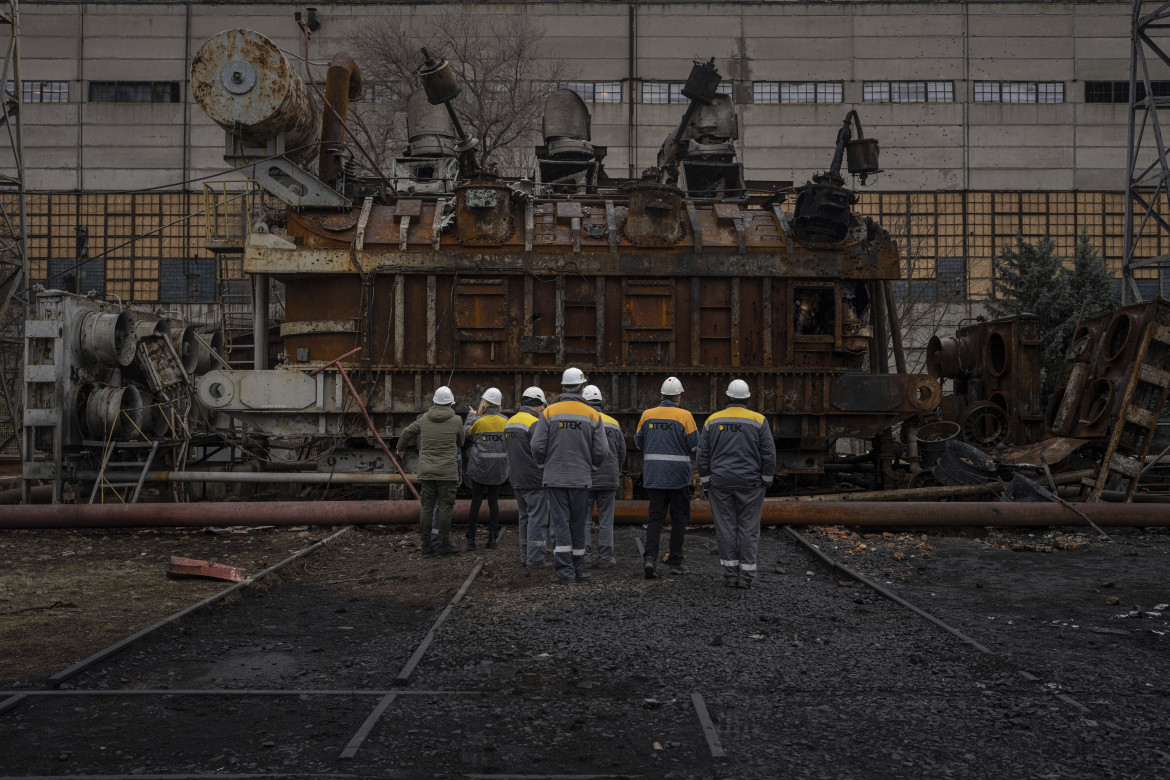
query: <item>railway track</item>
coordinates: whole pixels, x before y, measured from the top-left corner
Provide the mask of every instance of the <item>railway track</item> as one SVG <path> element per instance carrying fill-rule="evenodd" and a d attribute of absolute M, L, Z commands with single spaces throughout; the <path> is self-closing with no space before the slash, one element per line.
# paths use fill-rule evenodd
<path fill-rule="evenodd" d="M 0 739 L 10 748 L 0 764 L 4 776 L 416 777 L 420 774 L 482 778 L 775 776 L 780 760 L 790 776 L 858 776 L 877 759 L 905 774 L 937 769 L 939 744 L 972 756 L 959 763 L 993 769 L 1004 745 L 989 753 L 989 732 L 1018 753 L 1045 755 L 1058 728 L 1079 738 L 1109 733 L 1116 709 L 1093 699 L 1084 703 L 1028 673 L 1002 647 L 929 610 L 907 613 L 908 601 L 814 548 L 792 544 L 795 531 L 764 535 L 761 561 L 777 561 L 785 573 L 766 572 L 756 591 L 732 591 L 719 587 L 710 534 L 693 533 L 687 543 L 693 574 L 651 582 L 640 579 L 635 552 L 637 529 L 621 528 L 617 549 L 631 553 L 588 585 L 564 590 L 544 587 L 545 573 L 516 573 L 508 544 L 494 556 L 460 556 L 435 569 L 432 597 L 400 603 L 367 599 L 332 583 L 349 582 L 355 534 L 346 530 L 272 567 L 268 582 L 222 594 L 213 610 L 204 602 L 55 676 L 57 689 L 22 692 L 0 704 Z M 829 570 L 801 575 L 812 551 Z M 840 574 L 865 584 L 867 590 L 843 588 Z M 823 737 L 838 733 L 849 737 L 847 747 Z"/>

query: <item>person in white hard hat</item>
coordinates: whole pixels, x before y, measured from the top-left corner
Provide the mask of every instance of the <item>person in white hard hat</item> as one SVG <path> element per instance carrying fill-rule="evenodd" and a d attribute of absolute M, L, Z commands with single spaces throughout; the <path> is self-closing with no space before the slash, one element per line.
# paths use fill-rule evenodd
<path fill-rule="evenodd" d="M 579 369 L 569 368 L 564 371 L 562 378 L 562 393 L 557 402 L 547 407 L 533 426 L 531 448 L 535 461 L 544 467 L 542 483 L 547 490 L 551 514 L 556 575 L 552 580 L 553 584 L 582 583 L 592 576 L 583 570 L 588 495 L 592 480 L 593 468 L 601 465 L 610 453 L 600 414 L 586 403 L 579 394 L 585 381 L 584 375 Z"/>
<path fill-rule="evenodd" d="M 486 495 L 489 512 L 488 535 L 485 548 L 496 549 L 499 530 L 499 488 L 508 478 L 508 465 L 504 434 L 507 418 L 501 411 L 502 395 L 500 390 L 493 387 L 483 393 L 478 410 L 470 409 L 465 426 L 467 437 L 468 457 L 466 470 L 472 493 L 468 516 L 467 539 L 467 550 L 476 550 L 476 530 L 481 503 Z"/>
<path fill-rule="evenodd" d="M 532 386 L 523 391 L 520 410 L 508 420 L 504 431 L 509 471 L 509 478 L 517 504 L 520 565 L 530 569 L 552 568 L 552 563 L 546 561 L 545 543 L 549 536 L 549 514 L 546 490 L 543 485 L 543 470 L 533 458 L 530 446 L 532 428 L 547 404 L 542 388 Z"/>
<path fill-rule="evenodd" d="M 669 508 L 671 523 L 670 547 L 666 562 L 672 574 L 686 574 L 684 550 L 685 532 L 690 513 L 690 494 L 692 479 L 691 455 L 698 443 L 698 430 L 692 414 L 678 406 L 684 389 L 677 377 L 670 377 L 662 384 L 660 405 L 644 411 L 635 434 L 634 445 L 643 451 L 643 485 L 649 496 L 647 535 L 644 553 L 644 576 L 648 579 L 656 578 L 661 530 Z"/>
<path fill-rule="evenodd" d="M 466 438 L 462 422 L 453 410 L 454 396 L 449 387 L 441 386 L 433 395 L 433 407 L 403 430 L 396 446 L 400 459 L 416 437 L 419 439 L 419 459 L 418 474 L 421 505 L 419 530 L 423 557 L 458 554 L 460 550 L 449 542 L 451 519 L 459 477 L 458 453 Z M 437 547 L 432 545 L 431 534 L 432 521 L 436 517 L 439 528 Z"/>
<path fill-rule="evenodd" d="M 611 568 L 617 564 L 614 555 L 614 514 L 616 495 L 620 486 L 621 470 L 627 456 L 625 437 L 617 420 L 601 412 L 602 392 L 594 385 L 587 385 L 582 392 L 582 398 L 600 413 L 610 450 L 610 455 L 600 467 L 594 469 L 586 512 L 586 550 L 584 564 Z M 596 505 L 598 520 L 598 536 L 597 557 L 593 558 L 590 544 L 591 532 L 588 521 Z"/>
<path fill-rule="evenodd" d="M 746 382 L 735 378 L 727 387 L 728 406 L 709 416 L 700 435 L 697 460 L 701 482 L 706 486 L 714 521 L 724 583 L 729 587 L 752 587 L 757 575 L 757 555 L 762 507 L 766 489 L 772 483 L 776 464 L 775 440 L 764 416 L 745 407 L 751 393 Z"/>

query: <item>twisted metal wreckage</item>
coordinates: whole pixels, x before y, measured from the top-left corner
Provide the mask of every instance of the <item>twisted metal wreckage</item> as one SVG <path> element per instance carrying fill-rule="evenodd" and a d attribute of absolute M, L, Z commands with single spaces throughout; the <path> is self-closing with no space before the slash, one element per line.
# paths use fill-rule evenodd
<path fill-rule="evenodd" d="M 592 143 L 587 106 L 573 91 L 559 89 L 548 98 L 533 179 L 507 180 L 483 168 L 451 104 L 461 91 L 448 63 L 427 53 L 407 109 L 408 148 L 387 175 L 357 176 L 346 123 L 348 103 L 364 96 L 360 68 L 347 53 L 333 57 L 322 94 L 311 75 L 306 85 L 276 45 L 256 32 L 235 28 L 206 40 L 191 64 L 191 87 L 197 103 L 225 132 L 225 155 L 241 182 L 208 186 L 208 248 L 241 253 L 255 290 L 252 367 L 229 363 L 185 323 L 120 304 L 53 290 L 40 291 L 26 331 L 23 503 L 47 497 L 56 505 L 0 515 L 0 525 L 153 523 L 409 521 L 412 503 L 355 502 L 184 504 L 221 495 L 225 485 L 259 483 L 287 498 L 305 497 L 317 486 L 400 499 L 414 459 L 398 465 L 378 433 L 397 431 L 427 408 L 431 389 L 443 383 L 467 399 L 494 385 L 516 399 L 525 385 L 555 385 L 564 365 L 579 365 L 606 394 L 606 410 L 631 432 L 641 409 L 656 403 L 662 373 L 676 373 L 686 385 L 685 405 L 700 419 L 718 408 L 728 379 L 745 379 L 778 444 L 781 490 L 801 502 L 769 502 L 764 522 L 1000 523 L 1165 522 L 1153 507 L 1088 507 L 1104 498 L 1131 501 L 1146 463 L 1170 381 L 1170 307 L 1159 299 L 1081 323 L 1069 349 L 1068 376 L 1048 405 L 1040 394 L 1040 336 L 1035 318 L 1023 316 L 972 324 L 930 343 L 927 375 L 907 371 L 892 284 L 901 274 L 897 245 L 878 223 L 851 211 L 858 198 L 845 185 L 842 164 L 863 183 L 878 170 L 878 147 L 852 110 L 839 129 L 830 167 L 796 190 L 792 211 L 783 209 L 786 193 L 752 196 L 736 156 L 737 118 L 713 62 L 696 62 L 681 93 L 691 102 L 641 180 L 613 181 L 602 169 L 606 148 Z M 944 517 L 896 501 L 996 495 L 1055 504 L 957 504 Z M 271 283 L 284 285 L 284 319 L 270 342 Z M 631 451 L 622 499 L 639 494 L 640 453 Z M 840 439 L 869 440 L 862 455 L 835 454 Z M 149 509 L 134 507 L 147 485 L 167 487 Z M 1064 501 L 1068 492 L 1084 493 L 1085 510 Z M 639 504 L 621 504 L 620 517 L 639 517 Z"/>

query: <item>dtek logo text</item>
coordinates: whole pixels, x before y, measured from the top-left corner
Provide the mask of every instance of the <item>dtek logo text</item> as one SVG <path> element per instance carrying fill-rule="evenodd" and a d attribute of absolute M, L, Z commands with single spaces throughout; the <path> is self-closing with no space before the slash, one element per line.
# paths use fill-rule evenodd
<path fill-rule="evenodd" d="M 741 432 L 742 426 L 739 424 L 720 424 L 718 427 L 721 431 L 726 429 L 730 432 Z"/>
<path fill-rule="evenodd" d="M 566 429 L 577 430 L 581 429 L 582 425 L 581 421 L 560 421 L 558 427 Z"/>

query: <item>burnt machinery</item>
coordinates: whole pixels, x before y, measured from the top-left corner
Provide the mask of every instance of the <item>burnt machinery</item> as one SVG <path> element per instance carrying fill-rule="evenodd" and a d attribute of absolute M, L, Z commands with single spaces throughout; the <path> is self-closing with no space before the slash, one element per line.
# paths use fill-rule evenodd
<path fill-rule="evenodd" d="M 979 447 L 994 448 L 1000 445 L 1021 445 L 1039 441 L 1044 435 L 1044 401 L 1041 384 L 1041 372 L 1043 345 L 1039 319 L 1033 315 L 1018 315 L 989 321 L 973 323 L 959 328 L 956 337 L 932 337 L 927 344 L 927 370 L 939 379 L 953 379 L 953 392 L 944 396 L 939 410 L 941 419 L 958 423 L 964 440 Z"/>
<path fill-rule="evenodd" d="M 192 63 L 192 91 L 201 107 L 225 129 L 225 157 L 288 206 L 280 236 L 263 223 L 246 237 L 243 268 L 255 279 L 260 314 L 270 278 L 285 285 L 285 320 L 279 325 L 281 361 L 269 370 L 258 348 L 256 370 L 214 369 L 195 379 L 196 399 L 211 414 L 247 427 L 256 436 L 298 437 L 323 449 L 364 435 L 355 400 L 329 362 L 360 347 L 345 363 L 377 428 L 397 432 L 429 406 L 433 388 L 447 383 L 459 398 L 474 399 L 488 386 L 500 387 L 510 405 L 533 383 L 555 391 L 564 366 L 578 365 L 605 394 L 607 409 L 631 436 L 641 410 L 658 402 L 663 375 L 678 375 L 686 388 L 682 403 L 700 419 L 721 407 L 731 377 L 748 381 L 754 406 L 767 415 L 782 452 L 778 472 L 820 474 L 830 445 L 841 437 L 875 437 L 899 421 L 936 409 L 941 392 L 933 376 L 886 372 L 885 285 L 900 275 L 897 245 L 877 223 L 853 214 L 837 156 L 832 180 L 813 179 L 800 193 L 816 201 L 792 214 L 775 200 L 753 208 L 743 196 L 742 172 L 734 156 L 734 114 L 716 92 L 719 75 L 712 62 L 697 63 L 684 91 L 693 103 L 664 148 L 660 168 L 614 187 L 596 174 L 605 150 L 592 144 L 585 104 L 559 91 L 548 101 L 536 188 L 477 169 L 473 138 L 412 99 L 409 160 L 458 161 L 457 180 L 450 187 L 448 163 L 392 182 L 348 176 L 343 132 L 347 102 L 360 94 L 360 71 L 344 53 L 333 58 L 323 118 L 277 47 L 253 31 L 231 30 L 210 38 Z M 443 60 L 428 55 L 419 75 L 430 106 L 447 108 L 457 89 Z M 876 170 L 876 143 L 865 138 L 872 158 L 849 168 L 854 174 Z M 626 468 L 634 478 L 642 468 L 636 450 Z M 407 178 L 426 179 L 432 186 L 402 186 Z M 814 212 L 819 228 L 799 218 Z"/>
<path fill-rule="evenodd" d="M 1111 482 L 1119 482 L 1127 501 L 1132 499 L 1157 430 L 1159 418 L 1165 408 L 1170 380 L 1170 302 L 1162 298 L 1122 307 L 1107 315 L 1079 321 L 1066 354 L 1066 371 L 1048 406 L 1047 421 L 1051 435 L 1085 439 L 1101 451 L 1100 468 L 1089 500 L 1098 500 Z"/>
<path fill-rule="evenodd" d="M 311 371 L 359 346 L 350 369 L 363 379 L 364 402 L 380 428 L 398 430 L 427 408 L 433 387 L 448 383 L 459 397 L 476 398 L 487 386 L 498 386 L 513 400 L 531 383 L 553 390 L 565 365 L 578 365 L 606 394 L 606 409 L 632 433 L 641 409 L 656 403 L 663 372 L 679 375 L 687 389 L 683 404 L 701 418 L 720 407 L 730 377 L 746 378 L 781 447 L 783 473 L 819 473 L 829 444 L 841 437 L 872 437 L 900 420 L 934 409 L 941 393 L 931 376 L 875 372 L 865 369 L 886 326 L 875 314 L 885 281 L 900 277 L 897 247 L 880 225 L 847 212 L 833 212 L 844 231 L 836 240 L 798 230 L 779 203 L 752 209 L 743 197 L 695 198 L 671 182 L 688 175 L 678 162 L 733 158 L 730 144 L 711 152 L 713 131 L 726 132 L 713 63 L 697 64 L 685 92 L 693 103 L 667 147 L 662 170 L 611 189 L 601 188 L 588 164 L 574 174 L 543 167 L 539 195 L 473 166 L 473 140 L 453 124 L 460 179 L 451 193 L 383 188 L 378 180 L 344 182 L 356 197 L 327 205 L 289 199 L 286 234 L 252 233 L 244 250 L 245 271 L 284 282 L 286 315 L 280 327 L 284 361 L 273 370 L 213 370 L 197 380 L 199 402 L 269 435 L 310 435 L 328 442 L 351 432 L 354 405 L 333 371 Z M 602 154 L 590 143 L 585 105 L 559 92 L 549 102 L 540 165 L 599 162 Z M 240 49 L 214 43 L 235 38 L 260 39 L 250 31 L 228 31 L 205 43 L 191 74 L 218 73 L 217 83 L 231 82 Z M 429 55 L 419 75 L 431 105 L 451 99 L 450 69 Z M 263 50 L 247 62 L 259 76 L 280 52 L 262 39 Z M 433 130 L 438 157 L 451 157 L 450 136 Z M 223 111 L 199 89 L 192 90 L 206 111 Z M 287 159 L 301 178 L 311 176 L 300 160 Z M 325 95 L 331 103 L 347 86 L 342 82 Z M 634 476 L 641 471 L 636 452 L 627 467 Z M 231 126 L 228 139 L 256 130 Z M 247 93 L 219 92 L 248 104 Z M 205 51 L 219 51 L 219 61 L 207 61 Z M 840 188 L 843 181 L 807 186 Z"/>
<path fill-rule="evenodd" d="M 66 483 L 88 482 L 94 488 L 77 499 L 93 503 L 100 495 L 114 501 L 136 502 L 143 483 L 137 476 L 149 468 L 180 468 L 185 463 L 191 438 L 190 420 L 200 412 L 191 401 L 193 377 L 210 369 L 215 355 L 197 333 L 183 321 L 161 314 L 62 291 L 37 289 L 35 304 L 25 325 L 25 411 L 22 433 L 24 499 L 34 479 L 52 483 L 54 503 L 61 501 Z M 133 470 L 134 478 L 124 484 L 103 477 L 106 467 Z"/>

